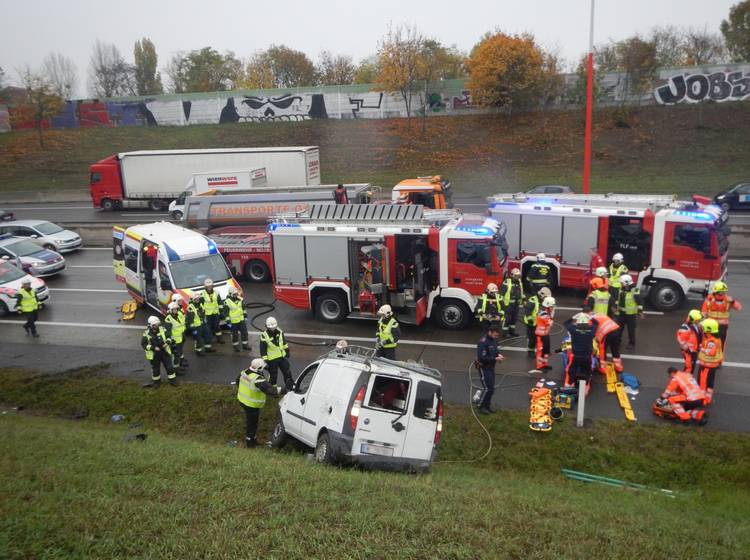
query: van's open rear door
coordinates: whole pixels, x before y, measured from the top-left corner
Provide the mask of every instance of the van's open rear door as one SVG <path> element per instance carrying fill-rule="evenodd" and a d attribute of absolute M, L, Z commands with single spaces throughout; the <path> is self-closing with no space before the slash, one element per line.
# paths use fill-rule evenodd
<path fill-rule="evenodd" d="M 121 226 L 114 226 L 112 234 L 113 236 L 113 262 L 114 272 L 116 280 L 122 283 L 125 283 L 125 271 L 123 243 L 125 228 Z"/>

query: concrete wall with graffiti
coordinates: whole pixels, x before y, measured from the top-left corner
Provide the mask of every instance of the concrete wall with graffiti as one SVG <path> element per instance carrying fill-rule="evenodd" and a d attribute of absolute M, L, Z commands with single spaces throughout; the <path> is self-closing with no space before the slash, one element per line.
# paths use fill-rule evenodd
<path fill-rule="evenodd" d="M 374 85 L 312 87 L 295 90 L 266 90 L 202 93 L 93 100 L 67 101 L 61 113 L 42 125 L 46 128 L 76 128 L 128 126 L 174 126 L 247 122 L 298 121 L 314 119 L 377 119 L 407 117 L 406 106 L 400 95 L 376 90 Z M 628 77 L 623 73 L 607 73 L 600 80 L 600 95 L 597 103 L 607 105 L 626 103 L 643 105 L 654 104 L 696 103 L 707 101 L 740 101 L 750 97 L 750 64 L 738 65 L 723 65 L 660 70 L 654 86 L 634 94 L 628 86 Z M 468 114 L 487 111 L 473 105 L 464 80 L 445 80 L 429 85 L 427 93 L 415 92 L 412 103 L 412 115 Z M 0 132 L 9 131 L 13 107 L 6 110 L 0 105 Z M 34 128 L 34 122 L 14 122 L 12 128 L 18 130 Z M 570 107 L 571 101 L 562 94 L 552 105 Z M 569 73 L 565 78 L 567 88 L 573 87 L 578 77 Z"/>

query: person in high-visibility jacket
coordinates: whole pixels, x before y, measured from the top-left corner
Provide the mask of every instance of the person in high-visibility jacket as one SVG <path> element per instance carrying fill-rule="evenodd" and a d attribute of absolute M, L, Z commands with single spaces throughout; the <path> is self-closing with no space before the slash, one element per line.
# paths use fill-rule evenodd
<path fill-rule="evenodd" d="M 685 320 L 677 330 L 676 337 L 682 353 L 684 364 L 683 370 L 693 375 L 697 361 L 698 351 L 700 347 L 703 333 L 701 323 L 703 316 L 701 310 L 693 309 L 689 313 Z"/>
<path fill-rule="evenodd" d="M 489 283 L 482 295 L 477 298 L 475 309 L 475 316 L 485 332 L 491 324 L 502 325 L 504 317 L 503 304 L 498 287 L 495 283 Z"/>
<path fill-rule="evenodd" d="M 605 286 L 604 281 L 596 277 L 592 282 L 592 288 L 594 288 L 586 299 L 586 303 L 591 307 L 593 313 L 613 316 L 614 308 L 614 303 L 611 295 Z"/>
<path fill-rule="evenodd" d="M 620 253 L 615 253 L 612 258 L 612 262 L 609 266 L 608 271 L 609 290 L 612 296 L 613 300 L 617 300 L 621 286 L 621 282 L 620 280 L 622 276 L 628 273 L 628 269 L 624 262 L 624 256 Z"/>
<path fill-rule="evenodd" d="M 244 411 L 246 420 L 246 431 L 245 440 L 246 448 L 252 448 L 256 446 L 256 438 L 258 422 L 261 411 L 265 405 L 267 396 L 283 395 L 287 392 L 284 388 L 277 386 L 273 383 L 269 382 L 264 373 L 267 364 L 262 358 L 256 358 L 251 361 L 250 367 L 240 372 L 236 382 L 238 390 L 237 398 Z"/>
<path fill-rule="evenodd" d="M 726 283 L 722 281 L 718 281 L 713 284 L 710 294 L 705 299 L 702 306 L 702 312 L 705 317 L 716 320 L 719 328 L 718 337 L 721 341 L 723 346 L 726 346 L 726 340 L 728 329 L 731 310 L 740 311 L 742 307 L 741 303 L 728 294 L 728 288 Z"/>
<path fill-rule="evenodd" d="M 536 262 L 530 266 L 527 273 L 526 280 L 528 286 L 528 290 L 533 293 L 537 293 L 541 288 L 546 287 L 550 288 L 552 283 L 552 270 L 550 266 L 546 261 L 546 255 L 543 253 L 538 253 L 536 257 Z"/>
<path fill-rule="evenodd" d="M 211 279 L 204 280 L 204 290 L 202 299 L 204 315 L 207 327 L 211 335 L 209 342 L 215 337 L 218 343 L 223 344 L 221 324 L 221 309 L 223 302 L 222 298 L 214 289 L 214 285 Z"/>
<path fill-rule="evenodd" d="M 145 352 L 146 359 L 150 364 L 152 368 L 151 382 L 144 385 L 146 387 L 159 387 L 161 383 L 161 366 L 163 365 L 167 375 L 168 381 L 172 386 L 177 384 L 175 371 L 173 364 L 171 353 L 171 341 L 168 337 L 165 330 L 161 325 L 160 318 L 151 315 L 148 319 L 148 326 L 143 333 L 141 341 L 141 345 Z"/>
<path fill-rule="evenodd" d="M 612 318 L 605 314 L 593 312 L 591 314 L 592 318 L 596 320 L 598 324 L 595 335 L 595 338 L 598 344 L 598 360 L 600 373 L 606 373 L 607 352 L 608 348 L 612 356 L 612 361 L 617 372 L 622 372 L 624 368 L 621 357 L 620 350 L 620 326 Z M 584 306 L 585 313 L 589 311 L 588 306 Z"/>
<path fill-rule="evenodd" d="M 643 301 L 639 289 L 635 288 L 633 278 L 628 274 L 624 274 L 619 277 L 620 286 L 614 308 L 614 318 L 621 327 L 620 334 L 621 339 L 627 326 L 628 348 L 634 348 L 636 343 L 636 325 L 637 319 L 643 317 Z"/>
<path fill-rule="evenodd" d="M 168 312 L 164 320 L 166 336 L 172 341 L 171 345 L 173 366 L 179 373 L 179 368 L 186 367 L 187 363 L 183 354 L 184 339 L 186 328 L 186 316 L 179 303 L 172 301 L 168 307 Z"/>
<path fill-rule="evenodd" d="M 187 308 L 186 321 L 186 325 L 190 332 L 193 339 L 195 353 L 199 357 L 203 357 L 205 351 L 207 353 L 215 352 L 211 345 L 212 336 L 205 323 L 205 318 L 203 310 L 203 297 L 201 293 L 194 293 Z"/>
<path fill-rule="evenodd" d="M 234 286 L 230 286 L 228 292 L 228 297 L 223 303 L 224 315 L 231 329 L 231 339 L 234 352 L 240 352 L 240 344 L 242 344 L 242 348 L 246 350 L 250 350 L 248 329 L 247 330 L 246 319 L 247 315 L 245 309 L 243 300 L 238 291 Z"/>
<path fill-rule="evenodd" d="M 277 320 L 273 317 L 268 317 L 265 323 L 266 329 L 261 332 L 260 337 L 260 352 L 262 359 L 266 362 L 266 366 L 270 375 L 270 380 L 272 384 L 276 384 L 279 369 L 281 370 L 286 388 L 291 389 L 293 382 L 289 360 L 290 351 L 283 332 L 278 326 Z"/>
<path fill-rule="evenodd" d="M 38 301 L 36 291 L 32 288 L 30 279 L 23 279 L 21 288 L 18 291 L 15 296 L 18 313 L 23 315 L 26 320 L 23 327 L 27 334 L 35 338 L 39 337 L 36 327 L 36 323 L 38 316 L 38 311 L 42 304 Z"/>
<path fill-rule="evenodd" d="M 396 360 L 396 350 L 401 333 L 398 323 L 392 311 L 391 306 L 386 304 L 381 306 L 378 311 L 379 319 L 377 324 L 376 343 L 376 356 L 386 358 L 392 360 Z"/>
<path fill-rule="evenodd" d="M 685 371 L 679 371 L 673 367 L 669 367 L 668 372 L 670 380 L 664 391 L 660 396 L 661 401 L 657 400 L 656 405 L 664 409 L 668 403 L 668 408 L 681 422 L 689 422 L 693 421 L 702 425 L 706 423 L 707 417 L 704 407 L 708 404 L 707 399 L 707 394 L 699 385 L 691 374 Z"/>
<path fill-rule="evenodd" d="M 503 281 L 500 292 L 503 308 L 504 317 L 502 329 L 504 336 L 516 337 L 516 323 L 518 319 L 519 309 L 523 302 L 524 298 L 524 289 L 519 268 L 513 268 L 510 272 L 510 276 L 505 278 Z"/>
<path fill-rule="evenodd" d="M 706 400 L 706 404 L 710 404 L 713 397 L 715 381 L 715 374 L 717 370 L 723 363 L 723 345 L 721 340 L 718 336 L 719 330 L 719 325 L 715 319 L 709 318 L 702 322 L 703 335 L 698 354 L 699 376 L 698 378 L 700 387 L 707 393 Z"/>
<path fill-rule="evenodd" d="M 542 300 L 547 297 L 551 297 L 551 293 L 550 289 L 545 287 L 527 298 L 524 304 L 524 314 L 523 321 L 526 327 L 527 341 L 527 356 L 531 358 L 535 356 L 536 338 L 536 331 L 537 319 L 540 309 Z"/>
<path fill-rule="evenodd" d="M 540 310 L 537 317 L 535 333 L 536 335 L 536 357 L 534 373 L 539 373 L 552 368 L 549 365 L 550 343 L 550 333 L 554 320 L 554 311 L 556 304 L 554 297 L 547 297 L 542 301 Z"/>
<path fill-rule="evenodd" d="M 588 299 L 593 291 L 599 289 L 608 290 L 609 288 L 607 276 L 608 272 L 606 267 L 602 266 L 596 268 L 594 275 L 589 282 L 589 286 L 588 291 L 586 295 L 586 299 Z"/>

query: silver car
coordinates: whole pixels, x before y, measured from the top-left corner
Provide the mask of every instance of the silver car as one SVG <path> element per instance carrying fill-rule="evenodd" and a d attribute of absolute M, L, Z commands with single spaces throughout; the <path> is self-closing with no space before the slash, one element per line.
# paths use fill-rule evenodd
<path fill-rule="evenodd" d="M 66 266 L 64 257 L 56 252 L 39 246 L 28 239 L 13 237 L 8 234 L 0 234 L 0 259 L 16 265 L 25 272 L 37 277 L 51 276 L 62 272 Z"/>
<path fill-rule="evenodd" d="M 17 220 L 10 223 L 0 224 L 0 234 L 10 234 L 14 236 L 28 238 L 37 244 L 47 249 L 61 253 L 65 253 L 73 251 L 81 247 L 82 243 L 81 237 L 74 232 L 63 228 L 51 222 L 42 220 Z"/>

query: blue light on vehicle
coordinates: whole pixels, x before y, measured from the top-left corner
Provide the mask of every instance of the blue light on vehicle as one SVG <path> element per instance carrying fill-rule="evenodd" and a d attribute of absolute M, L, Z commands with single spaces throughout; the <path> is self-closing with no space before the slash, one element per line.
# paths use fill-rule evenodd
<path fill-rule="evenodd" d="M 216 244 L 211 240 L 209 239 L 207 240 L 208 248 L 208 253 L 211 254 L 217 254 L 218 252 Z"/>
<path fill-rule="evenodd" d="M 486 236 L 492 236 L 493 232 L 490 228 L 483 226 L 458 226 L 454 229 L 457 231 L 467 232 L 475 235 Z"/>
<path fill-rule="evenodd" d="M 179 255 L 166 243 L 162 243 L 164 247 L 167 254 L 167 256 L 170 262 L 177 261 L 181 260 Z"/>
<path fill-rule="evenodd" d="M 268 227 L 268 231 L 271 232 L 277 230 L 275 229 L 284 228 L 296 228 L 300 227 L 300 224 L 294 223 L 271 223 Z"/>
<path fill-rule="evenodd" d="M 676 210 L 675 213 L 676 215 L 680 215 L 696 219 L 697 220 L 713 221 L 715 217 L 706 212 L 681 210 Z"/>

